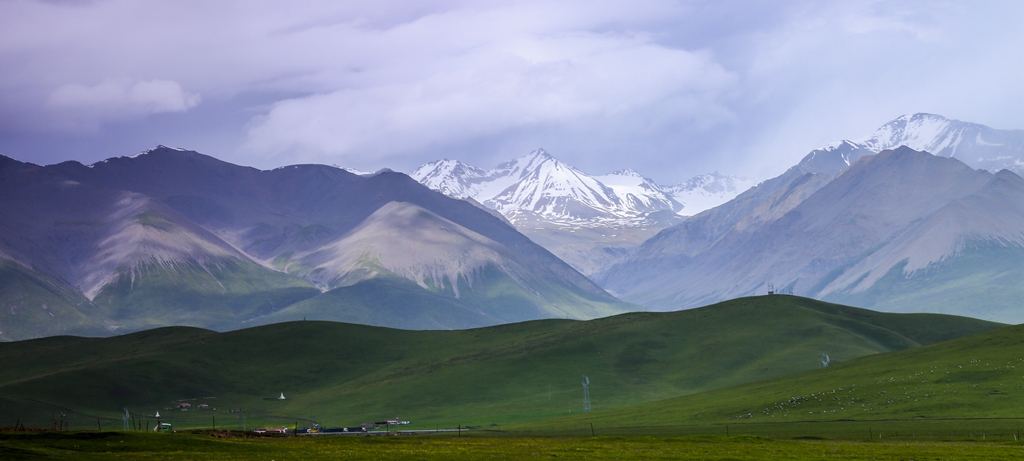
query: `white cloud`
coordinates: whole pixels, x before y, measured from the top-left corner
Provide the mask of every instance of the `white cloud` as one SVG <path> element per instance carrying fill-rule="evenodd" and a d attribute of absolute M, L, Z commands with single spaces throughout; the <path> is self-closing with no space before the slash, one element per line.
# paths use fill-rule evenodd
<path fill-rule="evenodd" d="M 541 146 L 581 168 L 599 173 L 631 166 L 665 183 L 712 170 L 760 176 L 779 173 L 809 150 L 839 138 L 861 136 L 900 114 L 925 111 L 1002 128 L 1024 128 L 1024 61 L 1015 58 L 1024 37 L 1022 2 L 931 2 L 879 0 L 761 2 L 578 0 L 381 0 L 373 2 L 325 2 L 313 0 L 179 0 L 68 2 L 0 1 L 0 151 L 16 138 L 28 152 L 69 128 L 93 137 L 94 155 L 112 155 L 125 145 L 170 144 L 201 149 L 228 160 L 267 168 L 302 161 L 335 163 L 371 170 L 386 166 L 402 169 L 445 155 L 485 165 Z M 150 116 L 159 113 L 182 114 L 171 118 Z M 82 155 L 79 143 L 67 155 Z"/>
<path fill-rule="evenodd" d="M 737 77 L 714 62 L 707 53 L 697 53 L 660 46 L 643 37 L 614 34 L 575 33 L 552 36 L 511 37 L 458 54 L 431 55 L 434 64 L 394 77 L 379 85 L 367 84 L 277 102 L 266 116 L 256 121 L 249 131 L 249 149 L 267 155 L 282 153 L 316 156 L 368 153 L 383 157 L 420 152 L 426 147 L 433 147 L 535 127 L 568 127 L 589 119 L 641 118 L 656 121 L 652 113 L 672 112 L 677 120 L 698 119 L 707 124 L 712 112 L 717 120 L 730 115 L 718 99 L 734 85 Z M 402 63 L 387 63 L 399 70 Z"/>
<path fill-rule="evenodd" d="M 166 80 L 150 80 L 137 82 L 131 85 L 111 82 L 106 82 L 91 86 L 79 84 L 70 84 L 64 85 L 51 92 L 46 103 L 49 107 L 71 122 L 83 127 L 94 128 L 104 121 L 117 120 L 168 112 L 183 112 L 199 104 L 201 99 L 200 95 L 184 91 L 178 82 Z"/>

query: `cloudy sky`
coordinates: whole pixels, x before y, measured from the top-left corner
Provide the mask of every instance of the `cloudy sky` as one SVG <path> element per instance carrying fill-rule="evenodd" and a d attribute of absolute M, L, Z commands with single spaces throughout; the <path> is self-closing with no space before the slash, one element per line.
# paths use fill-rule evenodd
<path fill-rule="evenodd" d="M 899 115 L 924 111 L 1004 129 L 1024 129 L 1024 2 L 1014 1 L 600 1 L 376 0 L 372 2 L 274 1 L 0 0 L 0 153 L 42 165 L 72 159 L 86 163 L 145 150 L 159 144 L 193 149 L 235 163 L 265 168 L 297 163 L 325 163 L 370 170 L 387 167 L 406 172 L 431 159 L 453 158 L 486 168 L 539 147 L 589 173 L 601 174 L 629 166 L 666 185 L 712 170 L 762 179 L 779 173 L 812 149 L 838 139 L 862 137 Z"/>

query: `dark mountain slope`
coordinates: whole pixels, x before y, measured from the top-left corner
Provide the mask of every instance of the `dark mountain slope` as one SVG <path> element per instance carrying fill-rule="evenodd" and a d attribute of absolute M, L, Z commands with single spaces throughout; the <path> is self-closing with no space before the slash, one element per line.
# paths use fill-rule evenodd
<path fill-rule="evenodd" d="M 269 260 L 288 252 L 309 250 L 344 235 L 384 205 L 393 201 L 413 203 L 508 247 L 535 266 L 539 266 L 580 289 L 598 296 L 607 296 L 600 288 L 505 223 L 467 202 L 450 198 L 430 190 L 403 174 L 387 172 L 368 177 L 361 177 L 340 169 L 321 165 L 298 165 L 263 171 L 233 165 L 198 153 L 161 147 L 135 157 L 113 158 L 89 167 L 70 162 L 54 166 L 61 173 L 78 180 L 146 194 L 174 207 L 193 220 L 213 230 L 260 259 Z"/>
<path fill-rule="evenodd" d="M 593 318 L 636 309 L 610 295 L 500 219 L 468 202 L 448 198 L 429 190 L 404 175 L 390 172 L 364 178 L 330 166 L 300 165 L 264 171 L 234 165 L 197 153 L 161 147 L 133 157 L 114 158 L 89 166 L 71 162 L 44 167 L 3 159 L 0 216 L 9 216 L 0 225 L 0 256 L 11 271 L 2 286 L 10 299 L 25 297 L 20 285 L 42 297 L 40 281 L 56 282 L 63 297 L 31 302 L 90 311 L 67 316 L 89 320 L 87 330 L 50 328 L 48 334 L 64 331 L 129 331 L 164 325 L 188 325 L 225 330 L 274 319 L 295 320 L 311 314 L 306 308 L 284 309 L 316 295 L 317 318 L 352 320 L 365 317 L 377 324 L 415 328 L 462 328 L 548 317 Z M 350 287 L 372 278 L 404 277 L 414 283 L 390 298 L 406 309 L 422 309 L 389 322 L 365 294 L 367 287 L 385 288 L 387 284 L 371 284 L 318 296 L 321 291 Z M 1 340 L 41 335 L 27 323 L 15 329 L 0 317 Z M 363 293 L 348 301 L 340 297 L 343 293 Z M 334 305 L 338 312 L 322 312 Z"/>
<path fill-rule="evenodd" d="M 0 214 L 5 217 L 0 233 L 5 260 L 2 287 L 6 314 L 0 314 L 5 339 L 30 338 L 38 335 L 88 331 L 91 335 L 134 330 L 156 325 L 187 324 L 223 328 L 225 323 L 238 322 L 252 315 L 266 299 L 290 303 L 320 293 L 306 281 L 260 266 L 220 238 L 164 204 L 139 193 L 95 186 L 66 178 L 51 169 L 18 162 L 6 162 L 0 183 Z M 39 315 L 38 306 L 51 318 L 26 319 L 30 311 Z"/>

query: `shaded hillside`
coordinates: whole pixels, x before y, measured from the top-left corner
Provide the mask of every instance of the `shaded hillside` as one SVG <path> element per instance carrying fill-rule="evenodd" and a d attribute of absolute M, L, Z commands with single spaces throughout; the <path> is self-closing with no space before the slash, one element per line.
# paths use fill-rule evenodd
<path fill-rule="evenodd" d="M 601 411 L 816 369 L 822 351 L 838 362 L 988 330 L 1000 325 L 967 318 L 927 314 L 884 314 L 786 295 L 739 299 L 704 308 L 672 313 L 634 313 L 590 321 L 544 320 L 462 331 L 410 331 L 325 322 L 292 322 L 224 333 L 184 328 L 166 328 L 103 339 L 60 337 L 0 344 L 5 366 L 0 372 L 0 393 L 12 405 L 28 409 L 33 401 L 66 406 L 78 411 L 114 416 L 122 406 L 145 415 L 181 399 L 215 396 L 219 408 L 244 408 L 254 421 L 271 421 L 274 415 L 316 419 L 331 424 L 357 423 L 394 415 L 420 422 L 500 423 L 533 420 L 580 411 L 582 374 L 590 376 L 593 407 Z M 184 424 L 197 417 L 205 424 L 209 414 L 173 412 L 166 417 Z M 283 392 L 287 401 L 263 401 Z"/>
<path fill-rule="evenodd" d="M 291 303 L 320 293 L 304 280 L 263 267 L 210 232 L 155 199 L 133 192 L 94 186 L 69 179 L 46 168 L 14 161 L 6 163 L 2 171 L 0 212 L 5 218 L 0 234 L 3 273 L 0 277 L 0 328 L 5 332 L 0 338 L 10 340 L 69 333 L 101 335 L 171 324 L 199 325 L 217 328 L 237 327 L 267 300 Z"/>

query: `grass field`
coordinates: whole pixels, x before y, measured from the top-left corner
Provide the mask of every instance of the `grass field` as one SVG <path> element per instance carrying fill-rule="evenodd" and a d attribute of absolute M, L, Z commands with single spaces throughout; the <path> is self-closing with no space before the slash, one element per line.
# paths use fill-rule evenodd
<path fill-rule="evenodd" d="M 789 296 L 742 298 L 706 308 L 665 314 L 634 313 L 589 322 L 548 320 L 461 331 L 409 331 L 323 322 L 293 322 L 221 334 L 194 328 L 165 328 L 105 339 L 64 337 L 0 344 L 0 427 L 17 424 L 48 428 L 58 413 L 65 412 L 74 431 L 0 432 L 0 459 L 246 459 L 680 459 L 735 460 L 794 459 L 1020 459 L 1024 445 L 1024 326 L 1003 326 L 966 318 L 917 314 L 885 314 Z M 398 416 L 416 423 L 402 428 L 470 427 L 459 435 L 247 437 L 239 429 L 267 425 L 351 425 Z M 150 427 L 156 409 L 180 431 L 164 434 L 121 430 L 123 407 L 131 408 L 131 424 Z M 582 374 L 589 374 L 594 412 L 579 413 Z M 180 400 L 210 404 L 215 410 L 181 412 L 160 407 Z M 818 368 L 820 352 L 827 352 L 835 359 L 828 368 Z M 182 431 L 216 425 L 221 431 Z"/>
<path fill-rule="evenodd" d="M 345 437 L 217 438 L 202 434 L 143 434 L 103 432 L 99 433 L 0 434 L 0 458 L 7 460 L 33 459 L 174 460 L 196 459 L 217 460 L 323 460 L 354 459 L 379 460 L 410 459 L 420 460 L 517 459 L 565 459 L 574 460 L 637 459 L 765 460 L 782 459 L 967 460 L 1015 459 L 1024 454 L 1024 442 L 964 441 L 932 441 L 910 440 L 858 442 L 854 441 L 776 440 L 750 436 L 622 437 L 461 437 Z"/>
<path fill-rule="evenodd" d="M 687 427 L 724 427 L 728 424 L 734 433 L 776 434 L 764 431 L 763 427 L 814 427 L 806 434 L 831 438 L 847 432 L 866 436 L 873 426 L 874 432 L 911 434 L 940 433 L 945 437 L 1000 433 L 1005 440 L 1024 428 L 1020 420 L 1024 415 L 1024 326 L 1014 326 L 923 347 L 859 358 L 827 368 L 671 399 L 573 417 L 561 417 L 505 429 L 536 433 L 568 427 L 582 428 L 592 425 L 614 433 L 687 433 Z"/>
<path fill-rule="evenodd" d="M 545 320 L 463 331 L 409 331 L 325 322 L 294 322 L 225 333 L 189 328 L 165 328 L 105 339 L 62 337 L 0 344 L 0 427 L 22 423 L 50 428 L 54 413 L 69 412 L 72 429 L 120 429 L 122 409 L 127 407 L 135 420 L 154 422 L 157 411 L 177 428 L 208 428 L 251 429 L 258 425 L 303 425 L 315 421 L 325 426 L 347 426 L 397 417 L 410 420 L 419 428 L 467 426 L 500 427 L 579 414 L 582 375 L 589 375 L 594 417 L 649 402 L 660 408 L 661 401 L 817 369 L 821 352 L 828 352 L 837 363 L 887 351 L 906 349 L 996 328 L 1001 325 L 960 317 L 920 314 L 885 314 L 789 296 L 741 298 L 701 309 L 669 313 L 636 313 L 589 321 Z M 216 408 L 204 411 L 164 410 L 184 399 Z M 657 424 L 679 425 L 677 416 L 669 415 Z M 712 423 L 740 413 L 730 410 Z M 620 426 L 632 426 L 629 414 Z M 282 391 L 288 399 L 276 400 Z"/>

